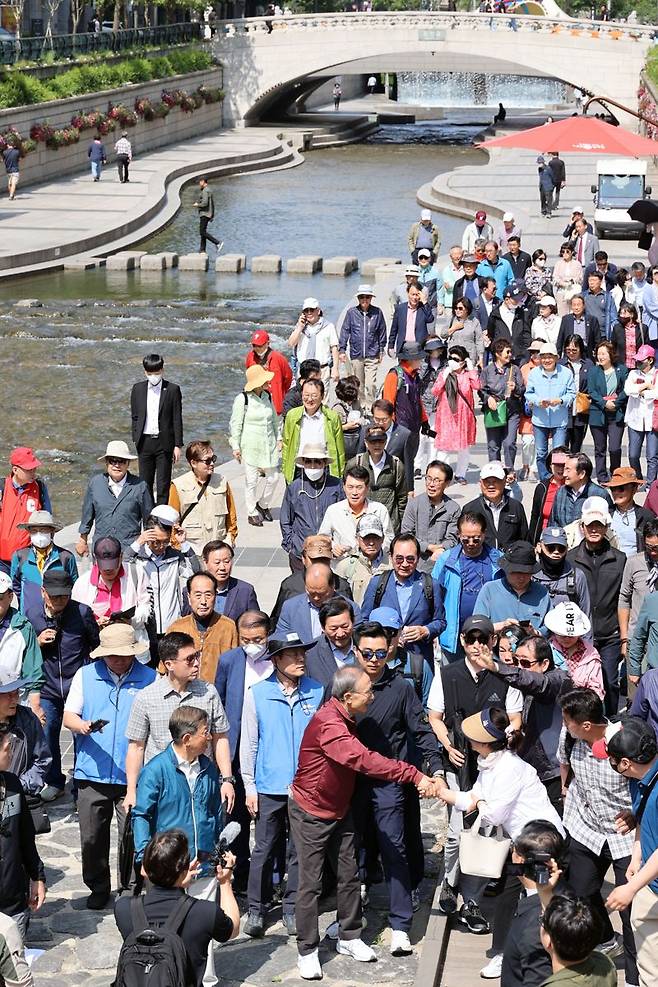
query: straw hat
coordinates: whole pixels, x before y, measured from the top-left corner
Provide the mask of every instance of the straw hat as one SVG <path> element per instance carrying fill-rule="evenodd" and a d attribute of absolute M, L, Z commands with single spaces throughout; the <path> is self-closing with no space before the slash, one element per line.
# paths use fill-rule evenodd
<path fill-rule="evenodd" d="M 266 370 L 261 365 L 255 364 L 247 368 L 246 373 L 246 383 L 243 390 L 250 392 L 257 388 L 263 387 L 273 379 L 274 373 Z"/>

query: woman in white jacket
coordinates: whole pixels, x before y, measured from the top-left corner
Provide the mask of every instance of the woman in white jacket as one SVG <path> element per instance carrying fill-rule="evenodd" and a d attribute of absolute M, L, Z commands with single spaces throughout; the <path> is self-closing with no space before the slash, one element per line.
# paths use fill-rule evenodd
<path fill-rule="evenodd" d="M 643 477 L 640 461 L 640 455 L 646 436 L 646 451 L 647 467 L 645 480 L 647 488 L 656 479 L 658 472 L 658 436 L 654 427 L 655 404 L 658 397 L 658 371 L 655 366 L 655 350 L 647 344 L 640 346 L 636 354 L 636 367 L 629 372 L 624 385 L 628 398 L 625 414 L 625 422 L 628 427 L 628 454 L 629 462 L 639 478 Z"/>
<path fill-rule="evenodd" d="M 557 312 L 557 304 L 554 298 L 549 295 L 545 295 L 538 300 L 538 310 L 539 314 L 534 318 L 531 327 L 531 335 L 533 340 L 550 343 L 556 346 L 562 321 Z"/>
<path fill-rule="evenodd" d="M 112 536 L 96 539 L 93 548 L 94 563 L 91 569 L 79 576 L 73 587 L 72 598 L 91 607 L 100 628 L 117 621 L 130 622 L 135 632 L 135 638 L 145 649 L 137 655 L 138 660 L 146 665 L 149 661 L 149 638 L 146 626 L 152 612 L 152 602 L 146 575 L 133 564 L 128 563 L 124 565 L 120 542 Z"/>

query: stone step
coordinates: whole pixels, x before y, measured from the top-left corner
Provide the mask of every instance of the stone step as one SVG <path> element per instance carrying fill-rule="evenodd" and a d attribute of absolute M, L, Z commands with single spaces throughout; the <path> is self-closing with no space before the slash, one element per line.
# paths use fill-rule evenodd
<path fill-rule="evenodd" d="M 209 259 L 207 253 L 193 253 L 195 254 L 181 255 L 178 260 L 178 265 L 181 270 L 203 271 L 207 271 L 209 267 Z"/>
<path fill-rule="evenodd" d="M 345 256 L 336 256 L 338 257 L 329 258 L 324 261 L 323 268 L 323 272 L 325 275 L 345 277 L 354 271 L 358 270 L 359 264 L 357 257 Z"/>
<path fill-rule="evenodd" d="M 215 271 L 219 273 L 242 273 L 246 268 L 246 255 L 238 253 L 232 253 L 228 254 L 220 255 L 216 258 L 215 265 Z"/>
<path fill-rule="evenodd" d="M 74 256 L 64 260 L 64 270 L 82 271 L 101 268 L 106 266 L 106 258 L 96 257 Z"/>
<path fill-rule="evenodd" d="M 251 264 L 251 270 L 255 273 L 280 273 L 282 269 L 282 261 L 279 255 L 268 254 L 270 255 L 253 256 Z"/>
<path fill-rule="evenodd" d="M 124 271 L 133 270 L 140 265 L 141 259 L 146 253 L 146 251 L 121 251 L 108 257 L 106 266 L 108 270 L 122 270 Z"/>
<path fill-rule="evenodd" d="M 387 257 L 376 257 L 363 262 L 361 266 L 361 275 L 366 281 L 375 278 L 378 268 L 393 265 L 398 265 L 402 263 L 399 258 Z"/>
<path fill-rule="evenodd" d="M 315 255 L 305 255 L 291 258 L 287 262 L 287 273 L 306 275 L 313 274 L 323 269 L 323 261 L 322 257 Z"/>

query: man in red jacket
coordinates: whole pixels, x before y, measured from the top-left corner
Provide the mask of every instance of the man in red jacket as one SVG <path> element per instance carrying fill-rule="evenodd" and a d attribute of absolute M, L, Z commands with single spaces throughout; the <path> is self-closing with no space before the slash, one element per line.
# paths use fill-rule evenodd
<path fill-rule="evenodd" d="M 30 532 L 17 527 L 29 520 L 30 515 L 35 511 L 44 510 L 52 512 L 51 502 L 45 483 L 36 476 L 37 470 L 42 464 L 35 456 L 32 448 L 18 447 L 13 450 L 10 456 L 10 472 L 0 490 L 0 570 L 9 573 L 12 555 L 19 549 L 30 545 Z"/>
<path fill-rule="evenodd" d="M 385 780 L 415 784 L 422 797 L 435 795 L 433 782 L 411 764 L 387 758 L 365 747 L 356 737 L 355 715 L 364 713 L 374 699 L 370 678 L 359 666 L 343 666 L 333 677 L 331 699 L 314 715 L 304 734 L 299 755 L 298 768 L 292 783 L 289 804 L 289 819 L 299 861 L 299 879 L 295 910 L 296 915 L 299 974 L 304 979 L 322 979 L 319 953 L 318 904 L 321 892 L 325 856 L 329 857 L 337 874 L 337 916 L 339 924 L 338 952 L 363 962 L 375 961 L 376 954 L 361 938 L 362 909 L 354 841 L 354 825 L 350 808 L 357 772 Z"/>
<path fill-rule="evenodd" d="M 283 400 L 291 386 L 293 377 L 291 368 L 285 357 L 279 352 L 270 348 L 270 336 L 265 330 L 257 330 L 252 334 L 251 341 L 252 350 L 246 355 L 245 364 L 246 368 L 256 364 L 275 374 L 269 385 L 269 390 L 276 413 L 281 416 L 283 409 Z"/>

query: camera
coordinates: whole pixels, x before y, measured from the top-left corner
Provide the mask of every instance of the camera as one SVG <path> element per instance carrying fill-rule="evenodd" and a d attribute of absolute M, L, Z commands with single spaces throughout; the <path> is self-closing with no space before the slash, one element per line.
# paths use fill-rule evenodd
<path fill-rule="evenodd" d="M 512 875 L 523 876 L 533 881 L 539 886 L 544 886 L 549 883 L 550 875 L 550 869 L 549 865 L 551 858 L 551 854 L 543 852 L 537 851 L 526 858 L 522 863 L 508 865 L 507 872 Z"/>
<path fill-rule="evenodd" d="M 223 829 L 213 850 L 209 855 L 208 860 L 212 867 L 226 867 L 226 854 L 230 847 L 235 841 L 240 834 L 241 830 L 240 824 L 236 822 L 230 822 Z"/>

